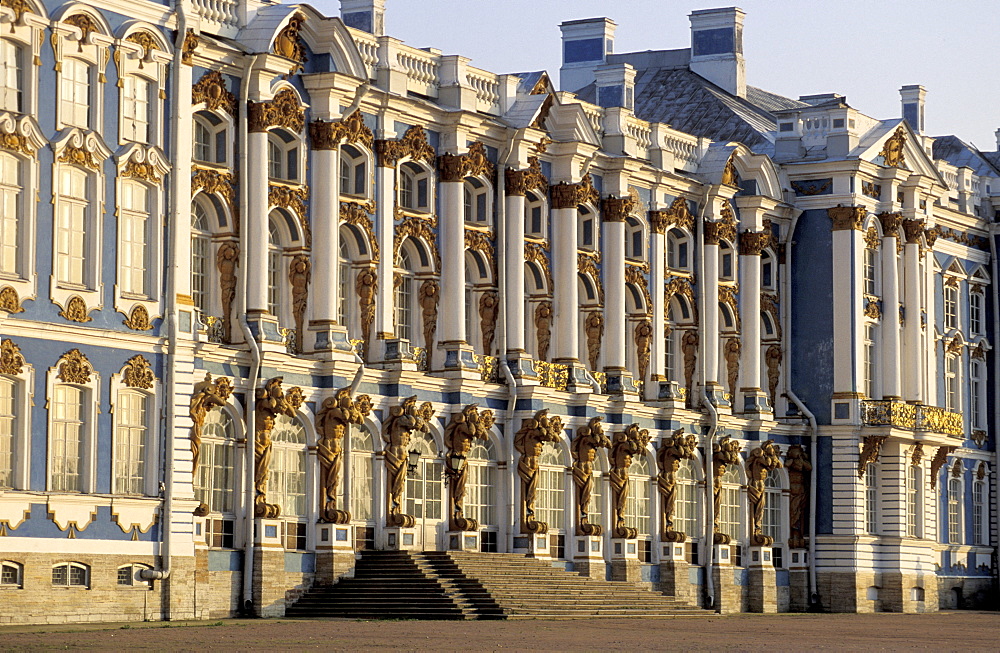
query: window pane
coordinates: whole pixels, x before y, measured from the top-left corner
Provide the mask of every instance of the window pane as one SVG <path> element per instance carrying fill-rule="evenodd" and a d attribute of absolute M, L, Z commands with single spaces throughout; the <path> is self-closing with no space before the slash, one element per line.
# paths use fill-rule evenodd
<path fill-rule="evenodd" d="M 51 487 L 53 491 L 83 491 L 81 473 L 82 462 L 81 457 L 83 441 L 83 391 L 72 386 L 56 385 L 53 391 L 52 408 L 50 414 L 50 465 Z"/>
<path fill-rule="evenodd" d="M 16 435 L 19 427 L 16 406 L 16 395 L 17 387 L 14 380 L 0 377 L 0 487 L 13 487 L 13 472 Z"/>

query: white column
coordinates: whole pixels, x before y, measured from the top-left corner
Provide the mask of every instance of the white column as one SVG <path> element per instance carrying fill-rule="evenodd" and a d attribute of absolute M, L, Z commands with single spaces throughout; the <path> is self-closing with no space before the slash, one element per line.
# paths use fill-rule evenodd
<path fill-rule="evenodd" d="M 390 338 L 394 336 L 393 293 L 393 280 L 394 260 L 393 250 L 395 193 L 396 177 L 395 158 L 390 161 L 380 161 L 376 171 L 376 218 L 375 222 L 376 236 L 379 245 L 380 255 L 377 270 L 378 288 L 376 294 L 376 313 L 371 336 L 373 343 L 377 337 Z M 357 279 L 351 278 L 346 286 L 353 292 Z M 357 295 L 352 293 L 350 301 L 357 301 Z"/>
<path fill-rule="evenodd" d="M 164 250 L 173 252 L 173 259 L 170 264 L 174 266 L 174 287 L 167 291 L 187 298 L 189 304 L 191 292 L 190 247 L 191 240 L 190 233 L 192 218 L 191 210 L 192 206 L 191 178 L 192 142 L 191 95 L 188 91 L 192 85 L 192 66 L 182 65 L 175 68 L 177 74 L 176 87 L 183 91 L 171 98 L 174 115 L 170 118 L 176 125 L 176 142 L 172 143 L 173 167 L 169 178 L 171 183 L 173 211 L 173 223 L 169 231 L 171 242 Z M 214 268 L 214 260 L 210 263 Z"/>
<path fill-rule="evenodd" d="M 705 376 L 702 381 L 705 385 L 718 382 L 719 362 L 719 272 L 718 268 L 719 256 L 718 239 L 710 239 L 706 237 L 703 248 L 704 266 L 704 279 L 698 279 L 699 285 L 703 286 L 705 297 L 705 315 L 701 316 L 705 325 L 703 342 L 701 343 L 704 360 Z"/>
<path fill-rule="evenodd" d="M 760 355 L 761 343 L 760 324 L 761 262 L 760 255 L 766 233 L 742 233 L 740 240 L 740 268 L 741 272 L 740 299 L 741 324 L 742 328 L 741 357 L 741 390 L 754 391 L 760 390 Z"/>
<path fill-rule="evenodd" d="M 861 227 L 865 212 L 864 207 L 848 207 L 828 208 L 832 224 L 834 327 L 834 396 L 841 395 L 856 396 L 862 389 L 864 352 L 863 341 L 863 320 L 861 314 L 861 286 L 862 274 L 859 254 L 862 246 Z"/>
<path fill-rule="evenodd" d="M 653 337 L 651 345 L 651 352 L 650 371 L 651 379 L 663 379 L 665 374 L 665 345 L 666 341 L 665 306 L 665 219 L 660 212 L 651 212 L 649 218 L 651 230 L 650 257 L 650 278 L 651 288 Z M 651 388 L 646 397 L 656 398 L 658 390 Z"/>
<path fill-rule="evenodd" d="M 312 275 L 316 282 L 311 285 L 312 319 L 318 324 L 335 324 L 338 317 L 339 270 L 339 198 L 338 149 L 316 149 L 312 150 L 313 158 L 312 211 L 313 236 L 312 259 Z"/>
<path fill-rule="evenodd" d="M 524 300 L 525 287 L 524 274 L 524 248 L 525 197 L 521 188 L 521 194 L 513 194 L 508 186 L 505 211 L 506 223 L 504 231 L 506 243 L 506 254 L 505 259 L 506 275 L 504 292 L 507 347 L 507 352 L 521 352 L 525 350 L 525 323 Z"/>
<path fill-rule="evenodd" d="M 602 255 L 602 265 L 605 295 L 604 320 L 605 329 L 603 347 L 605 370 L 620 371 L 626 367 L 626 315 L 625 292 L 625 222 L 620 210 L 612 206 L 604 206 L 603 215 L 604 245 Z M 608 199 L 605 204 L 621 202 L 621 200 Z M 632 370 L 637 375 L 639 370 Z"/>
<path fill-rule="evenodd" d="M 918 346 L 922 348 L 924 355 L 923 368 L 921 372 L 924 383 L 922 400 L 924 404 L 933 405 L 944 404 L 938 398 L 938 354 L 935 328 L 936 322 L 936 277 L 932 240 L 928 234 L 928 246 L 925 252 L 917 251 L 917 256 L 923 259 L 923 285 L 916 290 L 926 313 L 926 321 L 922 326 L 922 343 Z M 918 277 L 920 276 L 919 264 L 916 268 Z"/>
<path fill-rule="evenodd" d="M 267 147 L 268 137 L 266 132 L 250 132 L 248 136 L 247 150 L 248 154 L 247 191 L 248 196 L 246 229 L 248 250 L 240 263 L 247 266 L 247 311 L 267 312 L 267 287 L 268 219 L 268 192 Z"/>
<path fill-rule="evenodd" d="M 439 221 L 439 231 L 441 246 L 442 269 L 441 274 L 441 298 L 440 323 L 441 341 L 448 343 L 466 343 L 465 322 L 465 310 L 476 311 L 476 307 L 465 307 L 465 280 L 464 210 L 463 181 L 458 181 L 444 181 L 439 185 L 441 214 Z"/>
<path fill-rule="evenodd" d="M 882 365 L 882 398 L 899 398 L 903 396 L 900 351 L 901 338 L 899 318 L 900 286 L 897 250 L 897 236 L 900 220 L 898 214 L 882 214 L 881 218 L 883 229 L 881 256 L 882 272 L 882 301 L 883 305 L 881 329 Z"/>
<path fill-rule="evenodd" d="M 922 232 L 922 222 L 914 221 L 905 221 L 903 225 L 906 235 L 906 243 L 904 247 L 904 278 L 903 289 L 905 313 L 902 364 L 903 362 L 903 399 L 907 401 L 924 401 L 923 384 L 925 357 L 922 341 L 922 300 L 920 266 L 920 236 Z"/>
<path fill-rule="evenodd" d="M 561 203 L 557 203 L 559 186 L 555 186 L 553 193 L 552 231 L 553 313 L 554 360 L 565 361 L 576 361 L 578 354 L 578 315 L 579 309 L 577 271 L 577 209 L 575 203 L 568 207 L 563 207 Z"/>

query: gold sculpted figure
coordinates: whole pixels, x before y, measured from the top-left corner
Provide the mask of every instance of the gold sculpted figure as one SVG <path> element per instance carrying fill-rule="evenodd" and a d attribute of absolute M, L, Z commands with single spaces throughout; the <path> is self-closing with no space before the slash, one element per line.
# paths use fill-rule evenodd
<path fill-rule="evenodd" d="M 577 517 L 576 530 L 577 535 L 585 535 L 600 536 L 603 530 L 600 524 L 590 523 L 589 516 L 591 499 L 593 490 L 593 470 L 598 448 L 610 448 L 611 442 L 604 432 L 600 417 L 593 417 L 586 426 L 579 428 L 571 445 L 571 452 L 573 460 L 573 478 L 576 490 Z M 599 505 L 596 510 L 601 511 Z"/>
<path fill-rule="evenodd" d="M 495 420 L 492 410 L 479 411 L 476 403 L 466 407 L 461 413 L 453 414 L 444 434 L 448 454 L 445 460 L 445 471 L 449 481 L 450 497 L 450 531 L 476 531 L 480 527 L 476 518 L 464 516 L 464 498 L 468 472 L 467 456 L 474 440 L 488 441 L 489 431 Z"/>
<path fill-rule="evenodd" d="M 418 407 L 416 396 L 410 396 L 401 405 L 390 408 L 390 413 L 383 426 L 383 439 L 386 443 L 384 457 L 387 474 L 387 510 L 386 523 L 388 527 L 411 527 L 415 525 L 415 517 L 403 513 L 403 502 L 410 442 L 412 432 L 429 433 L 434 410 L 430 403 L 426 402 Z"/>
<path fill-rule="evenodd" d="M 556 443 L 563 428 L 561 417 L 549 417 L 547 409 L 536 412 L 534 417 L 523 420 L 521 428 L 515 435 L 514 446 L 520 456 L 517 469 L 521 482 L 521 532 L 529 534 L 543 534 L 547 532 L 548 524 L 535 520 L 535 502 L 537 494 L 539 470 L 539 457 L 546 442 Z"/>
<path fill-rule="evenodd" d="M 364 394 L 354 399 L 351 395 L 351 388 L 342 388 L 332 397 L 325 399 L 316 417 L 317 443 L 317 455 L 321 470 L 320 484 L 321 488 L 320 520 L 328 523 L 345 524 L 350 522 L 351 517 L 349 511 L 338 509 L 337 502 L 337 490 L 341 476 L 343 452 L 343 442 L 350 424 L 361 424 L 372 408 L 370 397 Z"/>
<path fill-rule="evenodd" d="M 609 483 L 611 488 L 613 507 L 614 522 L 612 534 L 616 538 L 634 539 L 637 535 L 636 529 L 626 525 L 625 513 L 627 501 L 629 494 L 629 470 L 633 457 L 643 452 L 650 441 L 650 435 L 648 430 L 639 428 L 637 424 L 629 424 L 623 432 L 616 433 L 612 442 L 610 454 L 611 468 L 609 475 Z"/>
<path fill-rule="evenodd" d="M 687 539 L 685 533 L 674 530 L 674 514 L 676 499 L 676 475 L 682 460 L 690 460 L 695 458 L 696 439 L 693 434 L 684 435 L 682 429 L 677 429 L 670 437 L 662 441 L 657 453 L 657 460 L 659 471 L 657 479 L 657 485 L 661 500 L 661 522 L 663 526 L 663 540 L 671 542 L 683 542 Z"/>
<path fill-rule="evenodd" d="M 272 455 L 272 444 L 271 433 L 278 415 L 293 417 L 302 402 L 301 389 L 292 387 L 286 395 L 282 389 L 282 377 L 275 377 L 267 381 L 264 388 L 258 388 L 255 393 L 255 457 L 254 480 L 256 497 L 254 513 L 257 518 L 277 518 L 280 514 L 280 505 L 266 503 L 267 484 L 269 477 L 269 468 Z"/>
<path fill-rule="evenodd" d="M 748 479 L 747 492 L 751 522 L 751 534 L 750 541 L 752 545 L 767 546 L 773 543 L 773 538 L 763 534 L 763 518 L 765 503 L 765 495 L 766 479 L 770 471 L 781 467 L 780 450 L 770 439 L 759 446 L 750 451 L 747 466 Z"/>

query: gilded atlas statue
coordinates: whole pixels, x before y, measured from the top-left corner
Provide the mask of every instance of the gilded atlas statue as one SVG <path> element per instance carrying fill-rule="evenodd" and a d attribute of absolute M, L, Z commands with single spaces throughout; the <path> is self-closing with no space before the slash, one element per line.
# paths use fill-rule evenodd
<path fill-rule="evenodd" d="M 409 450 L 411 435 L 414 431 L 428 433 L 430 429 L 430 422 L 435 412 L 430 402 L 425 402 L 418 407 L 416 396 L 410 396 L 401 405 L 390 408 L 389 415 L 383 426 L 383 439 L 386 444 L 383 454 L 387 473 L 387 506 L 386 523 L 387 527 L 412 527 L 416 524 L 414 516 L 403 513 L 403 503 Z"/>
<path fill-rule="evenodd" d="M 334 396 L 324 400 L 316 418 L 317 438 L 317 455 L 321 470 L 320 484 L 322 492 L 322 500 L 320 506 L 320 520 L 326 523 L 345 524 L 350 522 L 351 516 L 349 512 L 338 507 L 338 488 L 341 478 L 343 459 L 343 444 L 350 424 L 361 424 L 366 416 L 371 413 L 372 403 L 369 395 L 352 396 L 354 388 L 346 387 L 337 391 Z"/>
<path fill-rule="evenodd" d="M 765 505 L 765 489 L 766 479 L 770 471 L 781 467 L 780 450 L 770 439 L 750 451 L 747 463 L 747 472 L 748 476 L 747 491 L 751 524 L 750 544 L 756 546 L 770 546 L 773 542 L 773 538 L 763 534 L 763 517 Z"/>
<path fill-rule="evenodd" d="M 676 475 L 682 460 L 690 460 L 695 459 L 696 439 L 693 434 L 683 435 L 683 429 L 677 429 L 670 437 L 662 441 L 657 452 L 657 460 L 659 471 L 657 478 L 657 485 L 661 500 L 661 512 L 662 536 L 665 541 L 679 543 L 686 541 L 686 533 L 674 530 L 674 516 L 676 501 Z"/>
<path fill-rule="evenodd" d="M 626 525 L 625 511 L 629 493 L 629 468 L 635 455 L 642 453 L 649 444 L 651 437 L 648 430 L 639 428 L 637 424 L 629 424 L 624 431 L 615 434 L 611 446 L 610 454 L 611 468 L 609 474 L 609 481 L 612 497 L 614 522 L 612 536 L 616 538 L 633 539 L 637 537 L 637 530 Z"/>
<path fill-rule="evenodd" d="M 490 410 L 479 411 L 477 403 L 465 407 L 462 412 L 453 414 L 444 432 L 445 445 L 448 451 L 445 461 L 445 472 L 449 482 L 450 518 L 449 531 L 477 531 L 480 525 L 475 518 L 464 515 L 464 500 L 468 471 L 467 456 L 475 440 L 488 441 L 490 431 L 495 421 L 494 413 Z"/>
<path fill-rule="evenodd" d="M 212 409 L 226 405 L 233 388 L 228 378 L 220 377 L 213 382 L 210 372 L 203 381 L 195 384 L 189 407 L 189 415 L 192 421 L 192 427 L 190 437 L 192 456 L 192 474 L 196 479 L 200 460 L 202 432 L 207 414 Z M 209 506 L 202 502 L 195 510 L 194 515 L 203 516 L 209 513 Z"/>
<path fill-rule="evenodd" d="M 576 493 L 577 518 L 576 523 L 576 534 L 582 536 L 600 536 L 604 529 L 598 524 L 592 524 L 589 520 L 590 505 L 593 491 L 593 475 L 595 458 L 598 448 L 611 448 L 611 442 L 604 432 L 600 417 L 593 417 L 587 425 L 577 429 L 576 434 L 571 444 L 571 451 L 573 462 L 572 470 Z"/>
<path fill-rule="evenodd" d="M 272 442 L 271 435 L 277 416 L 282 415 L 294 417 L 303 400 L 301 388 L 295 387 L 291 388 L 285 393 L 282 389 L 282 377 L 274 377 L 266 382 L 265 387 L 255 390 L 255 461 L 254 474 L 255 496 L 254 516 L 260 518 L 277 518 L 280 514 L 280 505 L 266 503 L 267 485 L 270 473 L 269 469 L 272 456 Z"/>
<path fill-rule="evenodd" d="M 560 416 L 549 417 L 547 408 L 539 411 L 531 418 L 524 419 L 520 430 L 515 434 L 514 447 L 520 455 L 517 468 L 521 483 L 521 532 L 528 534 L 543 534 L 547 532 L 548 524 L 535 520 L 535 502 L 537 494 L 539 474 L 539 457 L 546 442 L 554 443 L 559 441 L 559 436 L 563 428 Z"/>
<path fill-rule="evenodd" d="M 789 479 L 789 514 L 790 536 L 788 542 L 789 547 L 793 549 L 805 548 L 805 527 L 806 507 L 808 503 L 808 475 L 812 470 L 812 466 L 802 445 L 790 445 L 786 454 L 785 463 Z"/>
<path fill-rule="evenodd" d="M 714 535 L 713 540 L 714 544 L 727 544 L 731 542 L 731 534 L 722 533 L 719 529 L 721 505 L 722 476 L 729 465 L 740 465 L 740 452 L 741 446 L 738 441 L 732 440 L 729 436 L 725 436 L 713 445 L 713 475 Z"/>

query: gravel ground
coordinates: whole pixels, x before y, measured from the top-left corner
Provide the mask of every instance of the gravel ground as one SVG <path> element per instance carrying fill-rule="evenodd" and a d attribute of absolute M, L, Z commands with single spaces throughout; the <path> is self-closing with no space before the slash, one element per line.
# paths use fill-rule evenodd
<path fill-rule="evenodd" d="M 375 649 L 455 651 L 536 650 L 587 650 L 782 651 L 824 650 L 893 651 L 932 649 L 937 651 L 1000 650 L 1000 613 L 963 611 L 915 615 L 887 614 L 858 615 L 838 614 L 808 615 L 744 615 L 655 619 L 548 620 L 445 622 L 404 621 L 372 622 L 337 620 L 228 620 L 216 622 L 198 622 L 0 627 L 0 650 L 15 651 L 57 649 L 191 651 L 293 650 L 314 649 L 354 651 Z"/>

